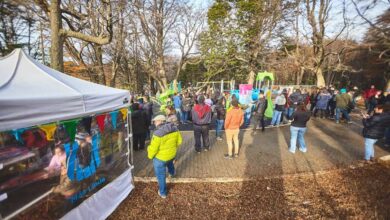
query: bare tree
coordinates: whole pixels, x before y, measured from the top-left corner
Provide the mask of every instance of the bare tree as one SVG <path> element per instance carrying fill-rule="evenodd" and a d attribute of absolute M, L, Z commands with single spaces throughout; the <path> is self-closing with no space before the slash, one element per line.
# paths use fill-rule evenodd
<path fill-rule="evenodd" d="M 312 45 L 314 60 L 312 71 L 316 76 L 317 82 L 317 86 L 321 86 L 321 87 L 326 85 L 323 70 L 323 66 L 325 59 L 332 53 L 326 53 L 325 48 L 335 42 L 347 27 L 347 24 L 345 16 L 345 3 L 343 0 L 343 26 L 340 30 L 332 39 L 328 40 L 326 35 L 327 33 L 326 31 L 327 23 L 330 19 L 330 14 L 332 7 L 332 3 L 337 2 L 333 0 L 304 0 L 304 3 L 306 11 L 306 18 L 311 28 L 310 38 Z"/>
<path fill-rule="evenodd" d="M 158 84 L 161 90 L 166 90 L 168 87 L 168 80 L 167 73 L 165 69 L 165 55 L 167 48 L 171 43 L 168 38 L 177 22 L 181 8 L 181 1 L 177 0 L 134 0 L 132 4 L 134 14 L 137 19 L 132 26 L 136 29 L 132 32 L 136 33 L 138 43 L 143 59 L 143 64 L 148 73 Z"/>
<path fill-rule="evenodd" d="M 176 74 L 175 75 L 174 82 L 177 82 L 180 72 L 185 68 L 188 63 L 194 64 L 193 58 L 190 63 L 190 58 L 196 55 L 200 52 L 195 50 L 195 45 L 198 40 L 200 32 L 203 30 L 205 22 L 205 15 L 200 11 L 194 10 L 192 6 L 188 5 L 188 6 L 183 7 L 180 15 L 178 23 L 174 30 L 174 36 L 175 34 L 174 40 L 178 47 L 180 51 L 180 57 L 177 66 Z M 200 62 L 200 59 L 197 60 Z"/>
<path fill-rule="evenodd" d="M 112 17 L 111 4 L 110 0 L 95 0 L 84 2 L 73 0 L 52 0 L 49 2 L 46 0 L 34 0 L 37 5 L 49 16 L 51 35 L 51 48 L 50 53 L 51 63 L 51 67 L 60 71 L 63 71 L 63 46 L 66 38 L 75 38 L 86 42 L 95 44 L 98 54 L 100 49 L 98 45 L 104 45 L 110 43 L 112 39 Z M 97 33 L 90 32 L 88 26 L 86 25 L 90 19 L 96 19 L 96 25 L 99 27 Z M 92 17 L 86 12 L 93 10 L 98 12 L 100 16 L 97 18 Z"/>

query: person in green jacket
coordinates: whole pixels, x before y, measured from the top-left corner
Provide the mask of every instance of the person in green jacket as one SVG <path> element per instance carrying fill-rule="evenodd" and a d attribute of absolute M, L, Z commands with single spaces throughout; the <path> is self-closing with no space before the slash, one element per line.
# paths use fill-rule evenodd
<path fill-rule="evenodd" d="M 156 129 L 153 134 L 150 145 L 149 145 L 147 150 L 149 159 L 153 160 L 154 170 L 158 183 L 159 187 L 158 194 L 160 197 L 165 199 L 167 195 L 166 178 L 166 170 L 168 167 L 168 173 L 172 178 L 175 174 L 175 168 L 173 162 L 176 156 L 177 150 L 182 143 L 182 137 L 177 127 L 172 123 L 166 123 L 166 118 L 162 115 L 158 115 L 153 119 Z"/>

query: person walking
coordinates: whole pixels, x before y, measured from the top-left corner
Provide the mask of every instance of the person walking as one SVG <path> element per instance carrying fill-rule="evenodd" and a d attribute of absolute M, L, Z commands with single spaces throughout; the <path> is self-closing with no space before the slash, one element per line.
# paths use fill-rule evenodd
<path fill-rule="evenodd" d="M 347 123 L 351 123 L 350 117 L 348 112 L 348 108 L 352 102 L 352 100 L 351 96 L 347 94 L 347 90 L 344 88 L 340 90 L 340 94 L 336 95 L 336 123 L 339 123 L 341 113 L 347 121 Z"/>
<path fill-rule="evenodd" d="M 205 97 L 202 95 L 200 95 L 197 100 L 198 104 L 194 106 L 191 114 L 192 116 L 193 125 L 194 129 L 195 147 L 195 152 L 200 153 L 202 149 L 202 145 L 201 138 L 203 142 L 203 147 L 204 151 L 208 151 L 210 146 L 209 135 L 209 126 L 211 122 L 211 110 L 210 106 L 205 104 Z"/>
<path fill-rule="evenodd" d="M 227 113 L 225 121 L 225 130 L 228 147 L 228 154 L 225 154 L 225 158 L 228 159 L 232 159 L 233 157 L 233 141 L 234 143 L 234 157 L 238 157 L 239 151 L 239 140 L 238 138 L 240 127 L 244 122 L 244 114 L 243 110 L 239 107 L 238 102 L 237 100 L 233 100 L 231 103 L 232 107 Z"/>
<path fill-rule="evenodd" d="M 151 142 L 147 149 L 149 159 L 153 160 L 154 171 L 157 179 L 159 188 L 158 190 L 158 194 L 160 197 L 165 199 L 167 195 L 166 176 L 166 171 L 168 167 L 168 172 L 171 177 L 174 177 L 175 173 L 174 161 L 177 153 L 177 149 L 179 148 L 182 143 L 182 137 L 177 127 L 172 123 L 166 123 L 166 118 L 162 115 L 157 115 L 153 120 L 153 122 L 156 127 L 156 129 L 153 134 Z"/>
<path fill-rule="evenodd" d="M 365 139 L 365 153 L 364 158 L 366 161 L 373 160 L 374 156 L 374 145 L 378 139 L 384 138 L 386 129 L 390 127 L 390 105 L 379 105 L 374 108 L 374 112 L 373 116 L 366 114 L 362 114 L 363 118 L 362 122 L 364 127 L 362 132 Z"/>
<path fill-rule="evenodd" d="M 224 123 L 226 112 L 225 106 L 224 99 L 222 96 L 221 98 L 219 98 L 215 107 L 215 110 L 217 114 L 216 125 L 216 132 L 217 140 L 221 141 L 222 139 L 222 129 L 224 125 Z"/>
<path fill-rule="evenodd" d="M 176 114 L 178 122 L 179 123 L 181 122 L 182 116 L 182 101 L 181 96 L 177 93 L 175 93 L 175 96 L 173 98 L 173 104 Z"/>
<path fill-rule="evenodd" d="M 306 106 L 303 102 L 297 106 L 297 110 L 293 113 L 292 118 L 293 119 L 292 123 L 290 127 L 291 138 L 290 139 L 290 146 L 289 150 L 291 153 L 295 153 L 296 148 L 297 144 L 297 140 L 298 140 L 300 147 L 299 145 L 299 150 L 304 153 L 307 152 L 306 143 L 305 145 L 304 135 L 307 130 L 307 122 L 309 121 L 311 114 L 308 110 L 307 112 Z"/>
<path fill-rule="evenodd" d="M 281 120 L 280 119 L 285 106 L 286 102 L 285 96 L 281 93 L 283 92 L 282 91 L 278 92 L 278 95 L 275 100 L 275 108 L 273 113 L 272 122 L 271 120 L 271 125 L 275 126 L 279 126 Z"/>
<path fill-rule="evenodd" d="M 265 123 L 264 119 L 265 115 L 265 112 L 267 108 L 268 104 L 267 100 L 262 90 L 259 94 L 259 99 L 256 105 L 254 114 L 256 115 L 258 123 L 259 123 L 256 129 L 260 129 L 260 127 L 262 128 L 262 132 L 264 132 L 265 128 Z"/>
<path fill-rule="evenodd" d="M 328 106 L 329 101 L 332 97 L 326 89 L 322 89 L 320 93 L 317 98 L 316 104 L 316 108 L 314 112 L 314 117 L 317 117 L 317 113 L 318 111 L 320 112 L 320 116 L 321 118 L 325 118 L 326 117 L 326 113 Z"/>
<path fill-rule="evenodd" d="M 142 109 L 140 107 L 138 103 L 133 103 L 131 106 L 131 119 L 133 134 L 133 147 L 135 151 L 142 150 L 145 148 L 145 143 L 147 131 L 149 126 L 148 125 L 147 117 L 146 112 Z"/>

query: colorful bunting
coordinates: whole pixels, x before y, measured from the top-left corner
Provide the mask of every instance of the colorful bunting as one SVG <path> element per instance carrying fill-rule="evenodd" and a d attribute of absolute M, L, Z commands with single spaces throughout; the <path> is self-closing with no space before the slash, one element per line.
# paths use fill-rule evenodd
<path fill-rule="evenodd" d="M 16 140 L 21 143 L 23 144 L 24 143 L 22 138 L 21 137 L 21 136 L 25 130 L 28 130 L 25 128 L 19 128 L 21 129 L 16 129 L 12 130 L 12 134 L 14 135 Z"/>
<path fill-rule="evenodd" d="M 124 121 L 126 120 L 128 112 L 128 109 L 127 108 L 124 108 L 120 109 L 121 114 L 122 112 L 122 117 Z"/>
<path fill-rule="evenodd" d="M 54 123 L 50 123 L 52 124 L 47 124 L 38 126 L 41 130 L 45 132 L 46 136 L 46 139 L 50 141 L 54 140 L 54 134 L 57 128 L 57 125 Z"/>
<path fill-rule="evenodd" d="M 106 116 L 106 114 L 102 114 L 97 116 L 96 115 L 96 119 L 100 132 L 103 133 L 104 129 L 104 123 Z"/>
<path fill-rule="evenodd" d="M 110 113 L 112 125 L 115 130 L 117 127 L 117 121 L 118 113 L 120 112 L 116 111 L 114 111 Z"/>
<path fill-rule="evenodd" d="M 72 143 L 73 141 L 74 143 L 76 132 L 76 131 L 78 120 L 74 120 L 70 121 L 65 121 L 61 123 L 64 125 L 65 129 L 67 132 Z"/>

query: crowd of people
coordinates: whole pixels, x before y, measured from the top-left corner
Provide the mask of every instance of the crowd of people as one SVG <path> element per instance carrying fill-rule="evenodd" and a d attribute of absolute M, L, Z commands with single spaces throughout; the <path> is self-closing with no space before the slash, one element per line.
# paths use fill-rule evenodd
<path fill-rule="evenodd" d="M 390 96 L 389 91 L 384 92 L 376 90 L 374 85 L 367 90 L 360 92 L 356 86 L 349 90 L 343 87 L 339 90 L 330 86 L 322 88 L 297 88 L 293 89 L 285 88 L 275 88 L 266 94 L 260 90 L 258 98 L 250 103 L 239 103 L 239 97 L 230 94 L 217 91 L 210 93 L 203 92 L 197 93 L 186 91 L 172 95 L 164 112 L 153 119 L 155 128 L 148 150 L 148 157 L 153 160 L 155 171 L 159 184 L 159 196 L 166 198 L 165 170 L 167 166 L 171 177 L 175 174 L 173 162 L 176 156 L 176 151 L 182 141 L 181 135 L 178 131 L 178 125 L 192 123 L 195 142 L 194 149 L 196 153 L 206 152 L 210 150 L 210 141 L 209 132 L 211 124 L 215 122 L 216 139 L 222 142 L 224 133 L 227 145 L 227 153 L 223 156 L 227 159 L 232 159 L 239 156 L 240 149 L 238 136 L 241 128 L 247 128 L 253 122 L 255 130 L 260 129 L 264 132 L 266 127 L 277 127 L 283 124 L 290 125 L 290 135 L 289 152 L 295 153 L 297 147 L 303 153 L 308 152 L 304 137 L 307 130 L 307 124 L 310 118 L 329 119 L 337 123 L 343 122 L 352 123 L 350 113 L 356 108 L 359 98 L 363 98 L 367 111 L 359 110 L 363 120 L 363 136 L 365 140 L 365 160 L 372 160 L 374 156 L 374 150 L 373 146 L 377 140 L 386 137 L 386 146 L 390 145 Z M 147 135 L 152 124 L 153 106 L 148 96 L 131 102 L 131 110 L 134 150 L 144 149 Z M 272 108 L 273 114 L 271 118 L 266 117 L 267 108 Z M 270 94 L 274 102 L 269 102 Z"/>

